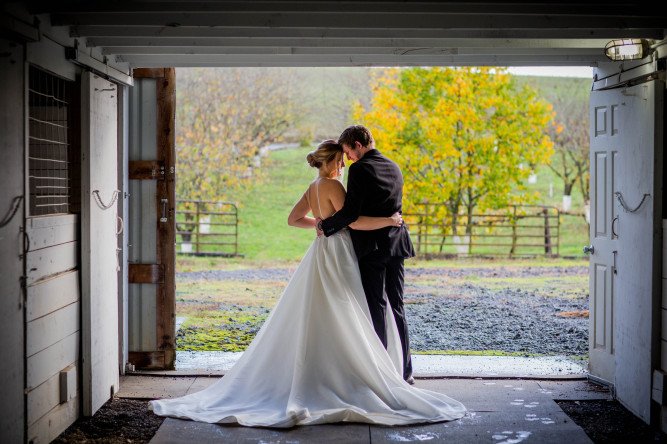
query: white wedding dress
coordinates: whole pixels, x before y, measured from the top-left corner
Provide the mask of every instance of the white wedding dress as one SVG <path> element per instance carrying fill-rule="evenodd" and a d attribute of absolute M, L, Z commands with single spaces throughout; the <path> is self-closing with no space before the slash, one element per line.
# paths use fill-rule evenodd
<path fill-rule="evenodd" d="M 466 409 L 461 403 L 443 394 L 415 388 L 402 379 L 402 359 L 398 333 L 391 310 L 387 311 L 388 351 L 384 348 L 373 327 L 360 276 L 357 262 L 349 232 L 345 229 L 330 237 L 318 236 L 308 250 L 281 297 L 255 338 L 240 359 L 224 377 L 206 389 L 180 398 L 150 401 L 155 414 L 212 423 L 236 423 L 246 426 L 289 427 L 297 425 L 332 423 L 345 421 L 389 425 L 397 425 L 454 420 L 464 416 Z"/>

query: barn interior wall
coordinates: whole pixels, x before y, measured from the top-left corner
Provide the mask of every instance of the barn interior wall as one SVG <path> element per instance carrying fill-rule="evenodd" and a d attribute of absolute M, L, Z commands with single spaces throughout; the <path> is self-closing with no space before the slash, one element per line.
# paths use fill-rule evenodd
<path fill-rule="evenodd" d="M 23 251 L 23 236 L 20 230 L 23 225 L 24 207 L 23 203 L 24 169 L 24 143 L 25 137 L 23 116 L 24 54 L 24 47 L 4 39 L 0 38 L 0 132 L 0 177 L 2 177 L 3 191 L 0 195 L 0 255 L 0 326 L 0 335 L 3 339 L 3 357 L 0 361 L 0 374 L 3 379 L 0 390 L 0 442 L 24 442 L 24 425 L 24 299 L 20 278 L 24 275 L 22 255 Z M 12 210 L 17 203 L 16 198 L 20 198 L 14 217 L 7 222 Z"/>
<path fill-rule="evenodd" d="M 0 368 L 3 376 L 0 409 L 0 442 L 51 442 L 81 415 L 83 394 L 81 358 L 82 329 L 81 284 L 81 216 L 78 202 L 68 213 L 31 217 L 28 203 L 30 199 L 29 158 L 29 67 L 35 67 L 65 81 L 76 90 L 80 87 L 79 79 L 81 68 L 67 60 L 63 45 L 48 37 L 33 41 L 3 37 L 0 41 L 0 92 L 3 99 L 0 114 L 0 171 L 5 191 L 0 196 L 0 264 L 3 271 L 0 275 L 0 332 L 5 340 Z M 76 93 L 70 103 L 72 128 L 80 129 L 80 94 Z M 74 180 L 80 181 L 79 159 L 71 159 L 74 166 Z M 5 225 L 13 208 L 17 208 L 16 215 Z M 70 142 L 79 145 L 81 141 L 75 136 Z M 80 193 L 78 185 L 72 194 Z M 119 135 L 126 130 L 119 126 Z"/>
<path fill-rule="evenodd" d="M 653 387 L 652 391 L 653 399 L 658 407 L 656 414 L 658 418 L 655 421 L 663 432 L 667 432 L 667 384 L 664 383 L 667 381 L 667 201 L 667 193 L 664 193 L 665 185 L 665 179 L 663 175 L 663 180 L 662 187 L 663 191 L 662 208 L 662 234 L 663 236 L 661 280 L 662 291 L 660 303 L 661 308 L 660 313 L 660 334 L 658 355 L 659 365 L 653 375 Z M 663 94 L 663 107 L 662 124 L 660 127 L 658 136 L 662 139 L 663 165 L 663 171 L 667 171 L 667 158 L 664 154 L 667 147 L 667 141 L 664 136 L 665 126 L 667 123 L 667 103 L 664 99 L 667 94 L 667 89 Z"/>

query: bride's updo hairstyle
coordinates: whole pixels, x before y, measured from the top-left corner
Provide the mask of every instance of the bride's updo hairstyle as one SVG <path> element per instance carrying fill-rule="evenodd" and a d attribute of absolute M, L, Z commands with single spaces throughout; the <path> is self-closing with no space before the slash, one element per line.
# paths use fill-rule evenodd
<path fill-rule="evenodd" d="M 317 147 L 317 149 L 309 153 L 306 158 L 309 165 L 314 168 L 320 168 L 343 154 L 342 146 L 332 139 L 328 139 L 320 143 Z"/>

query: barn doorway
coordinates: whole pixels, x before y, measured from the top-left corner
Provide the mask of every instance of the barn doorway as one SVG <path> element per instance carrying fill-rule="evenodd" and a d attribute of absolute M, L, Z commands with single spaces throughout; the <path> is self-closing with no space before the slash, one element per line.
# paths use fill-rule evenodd
<path fill-rule="evenodd" d="M 436 259 L 425 261 L 409 261 L 406 298 L 411 325 L 413 350 L 418 354 L 444 356 L 493 356 L 509 362 L 522 358 L 558 356 L 549 365 L 574 371 L 586 368 L 588 341 L 588 263 L 580 248 L 588 244 L 585 197 L 580 187 L 570 187 L 574 198 L 569 209 L 562 210 L 562 192 L 566 185 L 556 172 L 544 166 L 537 172 L 537 182 L 526 184 L 544 195 L 550 205 L 560 210 L 560 259 L 546 259 L 530 250 L 523 254 L 519 250 L 512 260 L 489 259 L 492 255 L 483 253 L 461 261 Z M 177 367 L 194 369 L 203 364 L 216 366 L 211 357 L 218 353 L 224 366 L 230 362 L 225 353 L 241 352 L 253 337 L 282 291 L 302 252 L 306 250 L 311 239 L 305 233 L 301 236 L 288 226 L 282 231 L 272 225 L 271 230 L 281 231 L 276 237 L 283 245 L 288 238 L 299 246 L 289 256 L 271 255 L 272 244 L 254 240 L 260 245 L 251 245 L 240 228 L 240 253 L 245 243 L 259 263 L 252 265 L 250 258 L 218 260 L 210 257 L 178 256 L 176 269 Z M 273 168 L 280 179 L 244 194 L 249 199 L 256 190 L 278 190 L 279 200 L 284 218 L 294 202 L 312 178 L 302 159 L 313 146 L 297 147 L 299 140 L 289 139 L 280 146 L 273 146 L 259 162 L 267 170 Z M 569 82 L 577 82 L 587 99 L 591 79 L 560 80 L 560 90 Z M 260 213 L 267 205 L 243 203 L 239 217 L 243 224 L 243 211 Z M 529 81 L 541 83 L 543 89 L 554 88 L 543 78 L 534 78 Z M 458 367 L 458 371 L 473 371 L 480 364 L 469 359 L 470 368 Z M 582 104 L 585 116 L 588 112 L 588 100 Z M 521 373 L 530 374 L 530 368 L 521 368 Z M 178 355 L 192 357 L 179 361 Z M 268 219 L 281 218 L 275 214 Z"/>

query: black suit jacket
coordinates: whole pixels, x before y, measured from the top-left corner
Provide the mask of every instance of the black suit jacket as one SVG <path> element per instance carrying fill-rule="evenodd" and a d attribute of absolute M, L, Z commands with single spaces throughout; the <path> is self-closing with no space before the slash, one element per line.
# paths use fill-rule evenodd
<path fill-rule="evenodd" d="M 372 149 L 349 167 L 347 185 L 347 193 L 343 208 L 332 216 L 321 222 L 325 236 L 330 236 L 355 221 L 361 216 L 388 217 L 398 211 L 402 211 L 402 201 L 403 179 L 400 169 L 397 164 L 381 154 L 377 149 Z M 407 258 L 415 255 L 413 246 L 406 225 L 399 227 L 386 227 L 381 229 L 368 231 L 350 230 L 355 252 L 359 259 L 376 250 L 383 254 Z"/>

